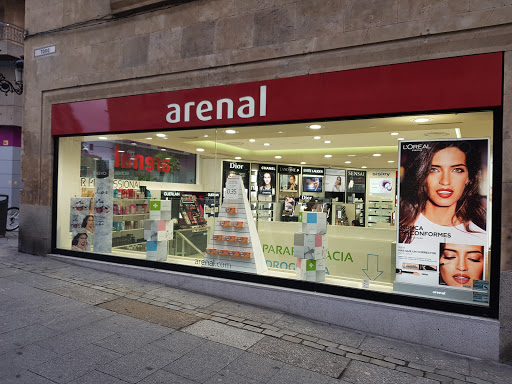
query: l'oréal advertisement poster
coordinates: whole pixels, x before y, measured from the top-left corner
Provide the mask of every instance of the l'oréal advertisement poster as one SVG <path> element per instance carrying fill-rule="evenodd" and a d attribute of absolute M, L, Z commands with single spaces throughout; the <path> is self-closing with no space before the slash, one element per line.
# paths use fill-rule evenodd
<path fill-rule="evenodd" d="M 488 172 L 489 162 L 489 138 L 463 139 L 400 142 L 400 156 L 399 204 L 398 215 L 399 227 L 397 245 L 396 282 L 438 287 L 430 293 L 450 291 L 438 289 L 450 287 L 467 291 L 488 284 L 488 252 L 489 224 L 487 219 L 489 190 Z"/>

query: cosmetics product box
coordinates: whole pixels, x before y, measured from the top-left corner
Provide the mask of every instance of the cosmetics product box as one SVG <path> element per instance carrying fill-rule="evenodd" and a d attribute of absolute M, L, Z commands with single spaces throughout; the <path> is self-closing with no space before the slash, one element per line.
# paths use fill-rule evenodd
<path fill-rule="evenodd" d="M 216 251 L 218 251 L 214 248 L 206 248 L 206 254 L 212 255 L 216 254 Z"/>
<path fill-rule="evenodd" d="M 231 242 L 235 242 L 236 240 L 236 236 L 234 235 L 224 235 L 223 238 L 224 241 Z"/>
<path fill-rule="evenodd" d="M 236 237 L 236 242 L 240 243 L 244 243 L 245 244 L 249 243 L 249 239 L 250 239 L 249 237 L 239 236 Z"/>
<path fill-rule="evenodd" d="M 327 229 L 327 213 L 323 212 L 299 212 L 299 222 L 302 222 L 302 232 L 312 234 L 325 234 Z"/>
<path fill-rule="evenodd" d="M 294 233 L 294 256 L 298 258 L 309 259 L 324 259 L 327 255 L 327 235 L 314 234 L 300 233 Z"/>
<path fill-rule="evenodd" d="M 319 282 L 325 281 L 325 259 L 319 260 L 297 259 L 296 266 L 296 277 L 301 280 Z"/>
<path fill-rule="evenodd" d="M 213 234 L 212 238 L 213 238 L 214 241 L 222 241 L 223 239 L 223 235 L 221 234 Z"/>
<path fill-rule="evenodd" d="M 216 251 L 217 255 L 222 256 L 229 256 L 229 251 L 224 249 L 217 249 Z"/>
<path fill-rule="evenodd" d="M 232 227 L 241 228 L 243 228 L 245 225 L 244 221 L 232 221 L 231 224 Z"/>
<path fill-rule="evenodd" d="M 151 241 L 147 241 L 146 246 L 146 257 L 148 260 L 159 261 L 166 261 L 167 257 L 167 247 L 168 243 L 166 241 L 162 242 L 158 241 L 159 242 Z"/>
<path fill-rule="evenodd" d="M 238 212 L 238 208 L 236 207 L 225 207 L 225 209 L 226 213 L 233 214 L 237 213 Z"/>
<path fill-rule="evenodd" d="M 247 251 L 239 251 L 239 257 L 244 258 L 251 258 L 252 255 L 251 252 Z"/>
<path fill-rule="evenodd" d="M 219 222 L 219 226 L 226 227 L 227 227 L 231 226 L 231 222 L 228 220 L 220 220 Z"/>
<path fill-rule="evenodd" d="M 228 256 L 233 257 L 240 257 L 240 252 L 235 250 L 229 250 L 228 252 Z"/>

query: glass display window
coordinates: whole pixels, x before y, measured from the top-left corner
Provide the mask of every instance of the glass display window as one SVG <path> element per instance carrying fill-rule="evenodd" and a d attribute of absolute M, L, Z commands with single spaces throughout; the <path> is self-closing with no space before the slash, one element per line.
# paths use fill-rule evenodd
<path fill-rule="evenodd" d="M 317 285 L 370 291 L 480 306 L 489 306 L 492 207 L 493 111 L 478 112 L 411 115 L 322 122 L 313 130 L 310 123 L 212 128 L 58 137 L 58 161 L 56 247 L 82 255 L 101 254 L 125 260 L 136 259 L 152 262 L 249 274 L 301 282 L 303 289 L 316 289 Z"/>

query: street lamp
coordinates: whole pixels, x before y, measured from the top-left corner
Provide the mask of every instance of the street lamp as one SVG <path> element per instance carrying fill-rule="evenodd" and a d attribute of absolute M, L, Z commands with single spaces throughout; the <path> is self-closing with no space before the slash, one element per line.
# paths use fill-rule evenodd
<path fill-rule="evenodd" d="M 4 75 L 0 73 L 0 92 L 4 92 L 7 97 L 9 91 L 20 95 L 23 93 L 23 76 L 24 58 L 22 55 L 21 58 L 14 63 L 15 75 L 15 84 L 14 86 L 11 82 L 6 79 Z M 15 87 L 16 84 L 17 88 Z"/>

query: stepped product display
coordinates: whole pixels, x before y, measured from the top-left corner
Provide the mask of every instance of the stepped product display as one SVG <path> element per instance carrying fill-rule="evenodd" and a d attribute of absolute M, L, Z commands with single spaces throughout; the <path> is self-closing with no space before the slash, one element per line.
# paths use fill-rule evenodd
<path fill-rule="evenodd" d="M 267 271 L 265 260 L 261 245 L 243 183 L 242 178 L 238 175 L 231 175 L 226 181 L 224 198 L 219 211 L 219 215 L 205 253 L 204 265 L 209 267 L 261 274 Z"/>
<path fill-rule="evenodd" d="M 296 277 L 301 280 L 317 282 L 325 281 L 325 271 L 327 251 L 327 237 L 326 233 L 327 223 L 327 214 L 324 212 L 301 212 L 299 215 L 299 222 L 302 222 L 302 232 L 294 233 L 294 255 L 296 258 Z"/>
<path fill-rule="evenodd" d="M 173 226 L 171 208 L 171 201 L 167 200 L 154 200 L 150 202 L 150 219 L 144 221 L 144 238 L 146 241 L 146 257 L 148 260 L 159 261 L 167 261 L 168 241 L 173 239 Z"/>

